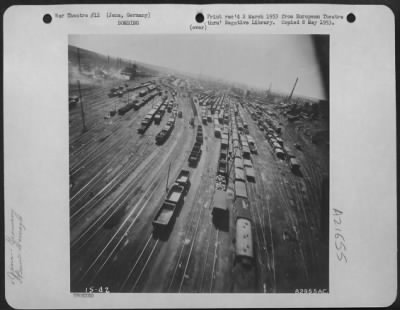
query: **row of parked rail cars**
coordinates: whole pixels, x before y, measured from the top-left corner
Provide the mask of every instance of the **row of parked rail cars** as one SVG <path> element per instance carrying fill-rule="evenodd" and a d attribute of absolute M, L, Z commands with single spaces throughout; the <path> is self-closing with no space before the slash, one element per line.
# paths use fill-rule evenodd
<path fill-rule="evenodd" d="M 273 113 L 266 109 L 262 110 L 258 105 L 249 105 L 251 106 L 250 110 L 251 114 L 257 116 L 253 118 L 256 121 L 259 128 L 264 133 L 265 137 L 269 143 L 273 150 L 277 158 L 287 161 L 292 172 L 297 175 L 301 174 L 299 161 L 298 161 L 290 148 L 284 144 L 284 142 L 281 136 L 282 131 L 277 121 L 272 118 Z"/>
<path fill-rule="evenodd" d="M 109 97 L 122 97 L 124 93 L 125 93 L 129 85 L 128 84 L 125 84 L 111 88 L 108 94 Z"/>
<path fill-rule="evenodd" d="M 156 88 L 155 87 L 152 91 L 148 92 L 143 96 L 141 97 L 137 95 L 130 96 L 132 97 L 128 99 L 128 103 L 124 106 L 118 109 L 118 114 L 123 115 L 132 109 L 136 111 L 137 110 L 138 110 L 149 102 L 154 98 L 161 95 L 161 92 Z M 112 111 L 109 113 L 112 114 Z"/>
<path fill-rule="evenodd" d="M 219 229 L 226 231 L 229 231 L 229 210 L 227 202 L 227 185 L 229 177 L 229 133 L 230 135 L 229 126 L 229 117 L 228 120 L 228 124 L 220 124 L 218 118 L 218 111 L 224 112 L 226 108 L 226 112 L 229 107 L 222 102 L 224 102 L 223 97 L 219 97 L 214 102 L 213 109 L 209 111 L 210 115 L 213 115 L 214 125 L 214 134 L 216 138 L 221 138 L 220 143 L 220 152 L 217 167 L 215 186 L 215 190 L 213 198 L 212 215 L 213 224 Z M 219 126 L 223 126 L 222 134 Z M 206 120 L 210 122 L 210 119 Z"/>
<path fill-rule="evenodd" d="M 172 113 L 166 124 L 162 130 L 155 136 L 156 144 L 162 144 L 167 140 L 175 126 L 176 117 L 176 113 Z"/>
<path fill-rule="evenodd" d="M 169 79 L 161 79 L 160 82 L 161 85 L 167 89 L 168 89 L 171 94 L 172 94 L 172 95 L 174 99 L 177 94 L 177 92 L 174 87 L 170 85 Z"/>
<path fill-rule="evenodd" d="M 254 260 L 253 235 L 252 233 L 253 223 L 250 214 L 248 210 L 249 204 L 246 182 L 248 181 L 255 182 L 255 174 L 252 162 L 248 139 L 245 130 L 243 119 L 239 107 L 235 101 L 230 111 L 232 135 L 231 136 L 234 168 L 234 178 L 235 204 L 239 209 L 235 221 L 235 264 L 239 263 L 247 267 L 254 266 Z"/>
<path fill-rule="evenodd" d="M 188 159 L 189 165 L 189 166 L 194 167 L 196 167 L 197 166 L 199 161 L 200 161 L 201 155 L 202 153 L 201 146 L 203 143 L 204 138 L 203 137 L 203 129 L 201 125 L 198 125 L 197 128 L 196 136 L 196 140 Z"/>
<path fill-rule="evenodd" d="M 234 173 L 234 184 L 235 200 L 241 205 L 249 206 L 246 185 L 245 171 L 244 161 L 249 171 L 249 175 L 254 178 L 254 169 L 251 160 L 250 150 L 246 151 L 246 159 L 242 158 L 242 146 L 240 142 L 240 136 L 238 130 L 236 115 L 238 114 L 238 107 L 227 97 L 215 111 L 214 118 L 214 128 L 223 128 L 220 137 L 217 133 L 215 136 L 221 138 L 220 151 L 216 179 L 215 189 L 212 206 L 212 217 L 214 225 L 219 229 L 225 230 L 229 230 L 229 209 L 227 201 L 227 185 L 231 171 L 230 166 L 232 166 Z M 241 263 L 248 267 L 254 265 L 254 256 L 252 232 L 252 220 L 248 213 L 244 212 L 239 212 L 234 220 L 235 226 L 235 263 Z M 243 143 L 245 141 L 242 134 Z"/>
<path fill-rule="evenodd" d="M 254 180 L 255 175 L 253 165 L 251 159 L 251 151 L 249 146 L 249 142 L 244 130 L 244 125 L 241 117 L 235 118 L 240 113 L 237 104 L 233 102 L 229 96 L 216 96 L 212 97 L 210 93 L 197 96 L 195 100 L 201 107 L 201 118 L 204 125 L 213 122 L 214 128 L 214 136 L 221 139 L 219 159 L 217 165 L 216 179 L 214 195 L 212 201 L 212 220 L 214 224 L 218 229 L 225 230 L 229 230 L 229 210 L 227 198 L 227 192 L 229 177 L 231 171 L 230 167 L 235 168 L 234 181 L 234 185 L 235 199 L 239 205 L 249 206 L 246 185 L 246 180 L 244 171 L 247 171 L 247 180 Z M 239 212 L 234 220 L 235 226 L 235 263 L 242 263 L 246 266 L 254 266 L 254 256 L 252 232 L 252 220 L 248 212 Z M 238 121 L 241 131 L 238 130 Z M 197 128 L 201 128 L 200 124 Z"/>
<path fill-rule="evenodd" d="M 233 119 L 232 126 L 232 138 L 233 152 L 235 160 L 235 174 L 238 180 L 246 180 L 250 182 L 255 182 L 255 172 L 252 161 L 251 157 L 252 153 L 254 155 L 259 154 L 254 140 L 252 136 L 244 133 L 249 132 L 243 130 L 249 126 L 243 121 L 240 110 L 239 112 L 234 114 L 232 112 L 231 118 Z M 241 124 L 245 124 L 242 128 Z"/>
<path fill-rule="evenodd" d="M 153 227 L 153 232 L 155 236 L 165 236 L 165 233 L 173 227 L 177 216 L 184 203 L 184 198 L 187 194 L 189 190 L 191 185 L 190 178 L 190 171 L 182 169 L 177 178 L 169 190 L 164 201 L 155 216 L 152 223 Z"/>
<path fill-rule="evenodd" d="M 138 86 L 133 88 L 129 88 L 129 84 L 127 83 L 114 87 L 111 88 L 108 94 L 108 97 L 112 98 L 113 97 L 121 97 L 126 93 L 132 91 L 139 90 L 140 88 L 139 94 L 140 98 L 144 96 L 149 92 L 153 91 L 157 86 L 155 85 L 155 81 L 148 81 Z"/>
<path fill-rule="evenodd" d="M 157 103 L 153 105 L 151 110 L 147 113 L 141 122 L 141 126 L 138 129 L 138 133 L 142 134 L 146 133 L 145 132 L 154 120 L 157 113 L 158 113 L 162 106 L 165 106 L 165 103 L 168 97 L 167 95 L 163 95 L 163 96 Z"/>

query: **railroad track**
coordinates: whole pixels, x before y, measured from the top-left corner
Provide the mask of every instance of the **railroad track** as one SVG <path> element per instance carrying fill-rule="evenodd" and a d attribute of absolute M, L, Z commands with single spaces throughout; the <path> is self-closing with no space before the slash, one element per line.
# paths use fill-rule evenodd
<path fill-rule="evenodd" d="M 127 113 L 121 116 L 116 116 L 113 118 L 117 117 L 116 120 L 110 127 L 106 128 L 109 132 L 108 136 L 106 138 L 103 142 L 104 142 L 110 137 L 116 135 L 120 131 L 124 132 L 125 128 L 121 127 L 121 122 L 128 120 L 132 123 L 137 121 L 141 115 L 140 113 L 135 113 L 133 117 L 131 117 L 131 113 Z M 75 151 L 73 154 L 73 157 L 78 157 L 81 152 L 89 153 L 85 157 L 89 154 L 93 154 L 96 150 L 97 146 L 105 145 L 102 143 L 98 145 L 94 144 L 100 142 L 92 138 L 86 148 L 79 148 L 79 152 Z M 81 135 L 74 141 L 70 141 L 70 145 L 74 145 L 79 141 L 93 136 L 99 129 L 92 125 L 91 126 L 87 126 L 91 129 Z M 97 125 L 104 125 L 104 118 L 103 120 L 104 114 L 98 113 L 95 117 Z M 80 163 L 74 163 L 70 164 L 70 174 L 73 173 L 74 168 L 79 167 Z M 155 97 L 146 104 L 150 106 L 157 97 Z M 94 149 L 88 149 L 88 145 L 94 147 Z M 108 102 L 104 105 L 111 105 L 113 104 Z"/>
<path fill-rule="evenodd" d="M 264 230 L 264 238 L 267 234 L 266 229 L 267 225 L 265 223 L 265 208 L 268 216 L 269 238 L 268 242 L 265 238 L 264 240 L 266 249 L 265 250 L 267 256 L 269 268 L 268 269 L 270 274 L 272 269 L 272 277 L 273 281 L 269 285 L 274 293 L 276 290 L 276 276 L 275 253 L 273 237 L 272 223 L 271 219 L 270 202 L 263 206 L 263 204 L 258 203 L 258 211 L 256 212 L 263 214 L 262 218 L 263 222 Z M 262 196 L 266 197 L 265 192 L 266 187 L 262 177 L 261 176 L 259 170 L 256 170 L 256 191 L 262 194 Z M 271 250 L 271 254 L 268 253 L 268 248 L 272 249 Z M 263 209 L 264 207 L 264 212 L 259 209 Z M 260 218 L 260 214 L 257 216 Z M 269 240 L 269 244 L 268 243 Z"/>
<path fill-rule="evenodd" d="M 277 182 L 274 183 L 276 192 L 279 194 L 280 198 L 279 200 L 284 207 L 286 211 L 286 215 L 288 216 L 289 222 L 295 234 L 300 255 L 300 261 L 303 267 L 306 280 L 309 278 L 309 274 L 304 254 L 303 247 L 303 242 L 299 223 L 298 218 L 293 216 L 294 210 L 292 210 L 291 206 L 288 200 L 288 194 L 290 193 L 285 190 L 285 186 L 282 186 L 283 181 L 280 177 Z"/>
<path fill-rule="evenodd" d="M 147 190 L 132 208 L 131 210 L 117 230 L 85 271 L 79 279 L 77 283 L 82 283 L 88 278 L 90 280 L 85 282 L 91 283 L 94 282 L 101 272 L 106 265 L 121 246 L 123 241 L 124 241 L 132 227 L 136 222 L 140 215 L 143 211 L 149 202 L 154 193 L 157 191 L 160 180 L 156 180 Z"/>
<path fill-rule="evenodd" d="M 142 181 L 146 174 L 148 174 L 149 169 L 154 169 L 154 165 L 163 154 L 163 149 L 157 148 L 147 159 L 138 172 L 137 169 L 138 165 L 142 157 L 138 157 L 138 160 L 132 163 L 132 167 L 123 170 L 121 178 L 125 178 L 133 172 L 137 173 L 127 185 L 125 185 L 120 194 L 112 200 L 113 201 L 90 226 L 86 228 L 84 232 L 76 239 L 72 242 L 71 246 L 73 249 L 82 238 L 85 241 L 79 246 L 81 247 L 91 240 L 94 236 L 103 226 L 119 209 L 124 204 L 131 199 L 135 197 L 137 190 L 144 185 Z M 91 208 L 97 206 L 98 202 L 109 194 L 114 188 L 107 188 L 104 192 L 100 192 L 101 196 L 98 200 L 91 202 Z M 82 208 L 86 208 L 85 214 L 91 210 L 84 206 Z M 115 182 L 113 187 L 119 186 L 119 182 Z M 160 162 L 165 163 L 167 158 Z M 85 215 L 80 214 L 80 218 Z M 153 137 L 149 137 L 150 140 Z M 99 224 L 102 219 L 102 222 Z"/>
<path fill-rule="evenodd" d="M 180 252 L 179 251 L 179 256 L 169 283 L 167 291 L 170 292 L 180 292 L 182 287 L 186 272 L 190 259 L 201 220 L 203 217 L 204 209 L 206 208 L 200 207 L 198 203 L 194 203 L 190 212 L 189 217 L 190 219 L 187 226 Z M 200 197 L 200 189 L 196 193 L 194 201 L 198 202 Z M 184 240 L 191 240 L 187 245 Z"/>
<path fill-rule="evenodd" d="M 110 131 L 103 141 L 93 140 L 92 145 L 89 144 L 90 148 L 82 149 L 81 152 L 85 152 L 84 157 L 79 159 L 79 161 L 70 164 L 70 177 L 74 176 L 83 165 L 86 168 L 97 161 L 97 159 L 101 158 L 104 154 L 120 144 L 129 137 L 131 133 L 121 126 L 120 122 L 115 122 L 112 127 L 108 129 Z M 135 115 L 131 122 L 136 121 L 139 115 Z M 120 120 L 121 121 L 129 115 L 125 114 Z M 118 136 L 118 138 L 110 142 L 114 136 Z M 76 153 L 74 156 L 78 156 Z M 121 133 L 118 135 L 119 131 Z"/>
<path fill-rule="evenodd" d="M 205 257 L 202 270 L 203 269 L 200 282 L 199 291 L 201 293 L 213 293 L 213 286 L 215 279 L 215 270 L 217 258 L 218 247 L 219 241 L 218 236 L 219 238 L 219 230 L 214 228 L 213 225 L 209 225 L 207 243 L 206 257 Z M 207 274 L 207 270 L 211 270 L 211 272 Z"/>
<path fill-rule="evenodd" d="M 109 167 L 121 160 L 121 156 L 125 156 L 124 159 L 126 165 L 126 161 L 131 161 L 132 156 L 136 156 L 139 158 L 143 153 L 143 146 L 147 146 L 152 143 L 150 141 L 152 137 L 146 135 L 145 138 L 139 138 L 139 143 L 135 147 L 135 153 L 128 152 L 129 144 L 121 142 L 130 141 L 130 136 L 128 132 L 128 134 L 122 135 L 118 141 L 114 142 L 110 145 L 106 146 L 101 152 L 94 152 L 98 155 L 91 158 L 89 163 L 83 163 L 85 166 L 85 170 L 87 170 L 87 166 L 93 163 L 98 163 L 95 161 L 99 158 L 102 158 L 103 154 L 109 153 L 109 150 L 114 150 L 116 144 L 118 146 L 117 150 L 117 154 L 114 154 L 111 160 L 106 162 L 104 166 L 100 168 L 100 171 L 93 170 L 96 174 L 90 178 L 87 183 L 81 186 L 79 190 L 75 193 L 71 192 L 71 197 L 70 201 L 73 209 L 76 204 L 86 196 L 87 196 L 89 192 L 91 196 L 94 191 L 97 185 L 101 183 L 103 179 L 102 177 Z M 118 165 L 107 177 L 108 178 L 117 173 L 118 170 L 123 169 L 122 165 Z M 110 184 L 107 184 L 106 187 L 110 187 Z M 117 178 L 118 180 L 121 178 Z"/>
<path fill-rule="evenodd" d="M 125 187 L 125 188 L 113 202 L 97 217 L 95 221 L 90 224 L 71 244 L 71 249 L 79 250 L 85 246 L 90 242 L 92 238 L 96 236 L 99 231 L 103 229 L 104 225 L 120 210 L 125 207 L 128 202 L 134 198 L 137 194 L 137 192 L 140 188 L 138 187 L 139 183 L 137 179 L 135 179 Z M 146 190 L 145 194 L 148 192 Z"/>
<path fill-rule="evenodd" d="M 83 274 L 78 282 L 81 283 L 89 278 L 90 278 L 89 282 L 94 282 L 104 267 L 116 252 L 121 245 L 121 243 L 141 214 L 149 202 L 154 193 L 158 191 L 161 185 L 160 181 L 166 173 L 165 170 L 160 179 L 160 175 L 154 174 L 154 178 L 149 185 L 143 187 L 148 189 L 146 190 L 141 199 L 137 202 L 118 229 L 103 249 L 92 262 Z M 159 167 L 163 167 L 166 161 L 172 157 L 176 157 L 176 152 L 182 151 L 171 146 L 171 152 L 166 156 L 163 161 L 159 163 Z M 145 267 L 150 260 L 149 260 L 146 254 L 142 254 L 142 258 L 146 257 Z M 126 202 L 134 197 L 124 197 Z M 93 232 L 93 235 L 97 234 L 98 230 Z M 158 171 L 159 169 L 154 168 L 153 164 L 153 170 Z M 173 146 L 179 141 L 176 139 Z M 147 197 L 144 203 L 142 203 L 146 196 Z M 138 273 L 143 275 L 143 272 Z M 129 221 L 131 223 L 127 226 Z M 149 164 L 152 164 L 151 160 Z M 135 178 L 136 181 L 139 178 Z"/>
<path fill-rule="evenodd" d="M 149 145 L 151 137 L 146 137 L 137 149 L 135 153 L 131 154 L 126 164 L 118 169 L 119 165 L 113 172 L 115 175 L 110 181 L 104 180 L 104 174 L 113 164 L 117 163 L 120 159 L 118 155 L 124 153 L 125 147 L 107 164 L 87 183 L 76 193 L 70 198 L 71 216 L 71 220 L 75 217 L 83 210 L 87 209 L 88 205 L 92 205 L 99 202 L 116 188 L 130 173 L 130 172 L 135 170 L 141 163 L 139 159 L 145 155 L 147 157 L 152 151 L 145 147 Z M 96 194 L 88 200 L 82 204 L 78 204 L 91 193 L 95 192 L 96 186 L 105 181 L 106 181 L 106 184 L 98 190 Z M 135 156 L 134 160 L 130 159 Z"/>
<path fill-rule="evenodd" d="M 248 184 L 247 188 L 249 189 L 249 196 L 255 198 L 251 198 L 249 202 L 249 209 L 251 218 L 254 225 L 254 230 L 256 234 L 254 239 L 256 244 L 256 249 L 255 253 L 256 253 L 258 264 L 261 270 L 260 271 L 261 277 L 258 279 L 263 283 L 258 283 L 263 286 L 267 286 L 267 275 L 269 274 L 268 270 L 270 270 L 270 263 L 271 261 L 267 249 L 268 245 L 266 241 L 265 232 L 260 218 L 258 212 L 255 199 L 256 195 L 254 190 L 253 185 Z"/>
<path fill-rule="evenodd" d="M 156 249 L 159 243 L 159 239 L 154 238 L 152 233 L 147 240 L 144 246 L 139 253 L 136 258 L 127 276 L 120 287 L 119 291 L 124 292 L 122 291 L 134 292 L 136 291 L 144 272 L 153 256 Z"/>
<path fill-rule="evenodd" d="M 205 210 L 209 211 L 213 200 L 213 193 L 215 190 L 215 169 L 208 169 L 206 173 L 201 176 L 201 184 L 206 184 L 206 180 L 211 180 L 212 184 L 209 184 L 208 188 L 212 188 L 209 202 L 206 202 L 209 208 L 205 208 L 200 199 L 200 195 L 204 193 L 204 188 L 200 187 L 198 188 L 194 198 L 194 202 L 190 211 L 188 224 L 186 227 L 182 245 L 179 254 L 178 259 L 173 271 L 167 290 L 169 292 L 181 292 L 182 290 L 189 266 L 195 243 L 197 239 L 199 228 L 204 220 L 204 216 Z M 207 229 L 215 229 L 209 220 Z M 208 246 L 205 264 L 207 260 L 209 247 Z M 203 267 L 203 273 L 202 277 L 204 278 L 205 269 Z M 190 240 L 190 242 L 186 244 L 185 240 Z M 212 274 L 211 281 L 212 281 L 214 277 Z M 208 157 L 212 157 L 211 153 Z M 210 246 L 210 241 L 207 242 Z M 204 140 L 208 142 L 208 139 Z M 209 235 L 209 237 L 213 235 Z M 215 266 L 214 262 L 213 266 Z"/>
<path fill-rule="evenodd" d="M 151 233 L 146 242 L 137 255 L 127 276 L 120 287 L 120 291 L 137 292 L 142 290 L 140 286 L 142 277 L 144 275 L 145 271 L 154 255 L 158 250 L 157 246 L 161 246 L 162 245 L 158 242 L 161 241 L 152 234 Z M 183 168 L 187 160 L 189 153 L 185 154 L 185 159 L 179 167 L 178 171 Z"/>

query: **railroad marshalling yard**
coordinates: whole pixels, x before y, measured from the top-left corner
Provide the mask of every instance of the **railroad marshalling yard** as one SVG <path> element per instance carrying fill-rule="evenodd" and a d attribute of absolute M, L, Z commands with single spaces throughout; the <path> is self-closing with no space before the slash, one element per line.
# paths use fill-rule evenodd
<path fill-rule="evenodd" d="M 272 96 L 240 95 L 231 88 L 212 87 L 199 81 L 167 76 L 121 81 L 105 81 L 100 85 L 81 85 L 87 131 L 82 131 L 80 103 L 70 109 L 70 208 L 71 292 L 89 292 L 100 289 L 111 292 L 170 292 L 228 293 L 235 292 L 274 293 L 293 292 L 297 289 L 328 289 L 328 247 L 324 233 L 322 185 L 324 176 L 329 173 L 328 146 L 314 143 L 308 133 L 309 129 L 323 124 L 323 120 L 309 120 L 305 118 L 289 121 L 285 111 L 276 104 Z M 70 86 L 70 96 L 78 96 L 78 88 Z"/>

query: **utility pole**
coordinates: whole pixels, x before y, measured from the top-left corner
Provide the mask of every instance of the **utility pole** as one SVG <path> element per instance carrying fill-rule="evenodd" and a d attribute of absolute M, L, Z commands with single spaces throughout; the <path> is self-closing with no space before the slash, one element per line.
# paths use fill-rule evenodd
<path fill-rule="evenodd" d="M 288 103 L 291 99 L 296 86 L 298 81 L 298 79 L 297 77 L 291 92 L 288 98 L 287 97 L 287 101 Z"/>
<path fill-rule="evenodd" d="M 77 47 L 77 52 L 78 60 L 79 72 L 81 72 L 81 68 L 80 55 L 80 49 L 81 48 Z"/>
<path fill-rule="evenodd" d="M 171 164 L 171 162 L 170 162 L 168 170 L 167 180 L 166 187 L 166 192 L 168 192 L 168 183 L 170 170 Z"/>
<path fill-rule="evenodd" d="M 87 131 L 86 125 L 85 122 L 85 117 L 83 103 L 81 91 L 80 80 L 78 80 L 77 83 L 78 83 L 79 97 L 80 104 L 81 110 L 82 126 L 83 126 L 82 131 L 83 132 Z"/>

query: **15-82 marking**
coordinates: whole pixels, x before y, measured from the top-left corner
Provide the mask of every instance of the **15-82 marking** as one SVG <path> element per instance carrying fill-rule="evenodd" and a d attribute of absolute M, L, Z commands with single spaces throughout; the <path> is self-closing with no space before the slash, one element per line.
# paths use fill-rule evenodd
<path fill-rule="evenodd" d="M 345 214 L 341 210 L 334 208 L 333 211 L 333 219 L 335 231 L 334 236 L 334 240 L 336 251 L 336 256 L 339 261 L 347 263 L 347 257 L 346 252 L 347 250 L 345 238 L 343 234 L 342 223 L 343 214 Z"/>

